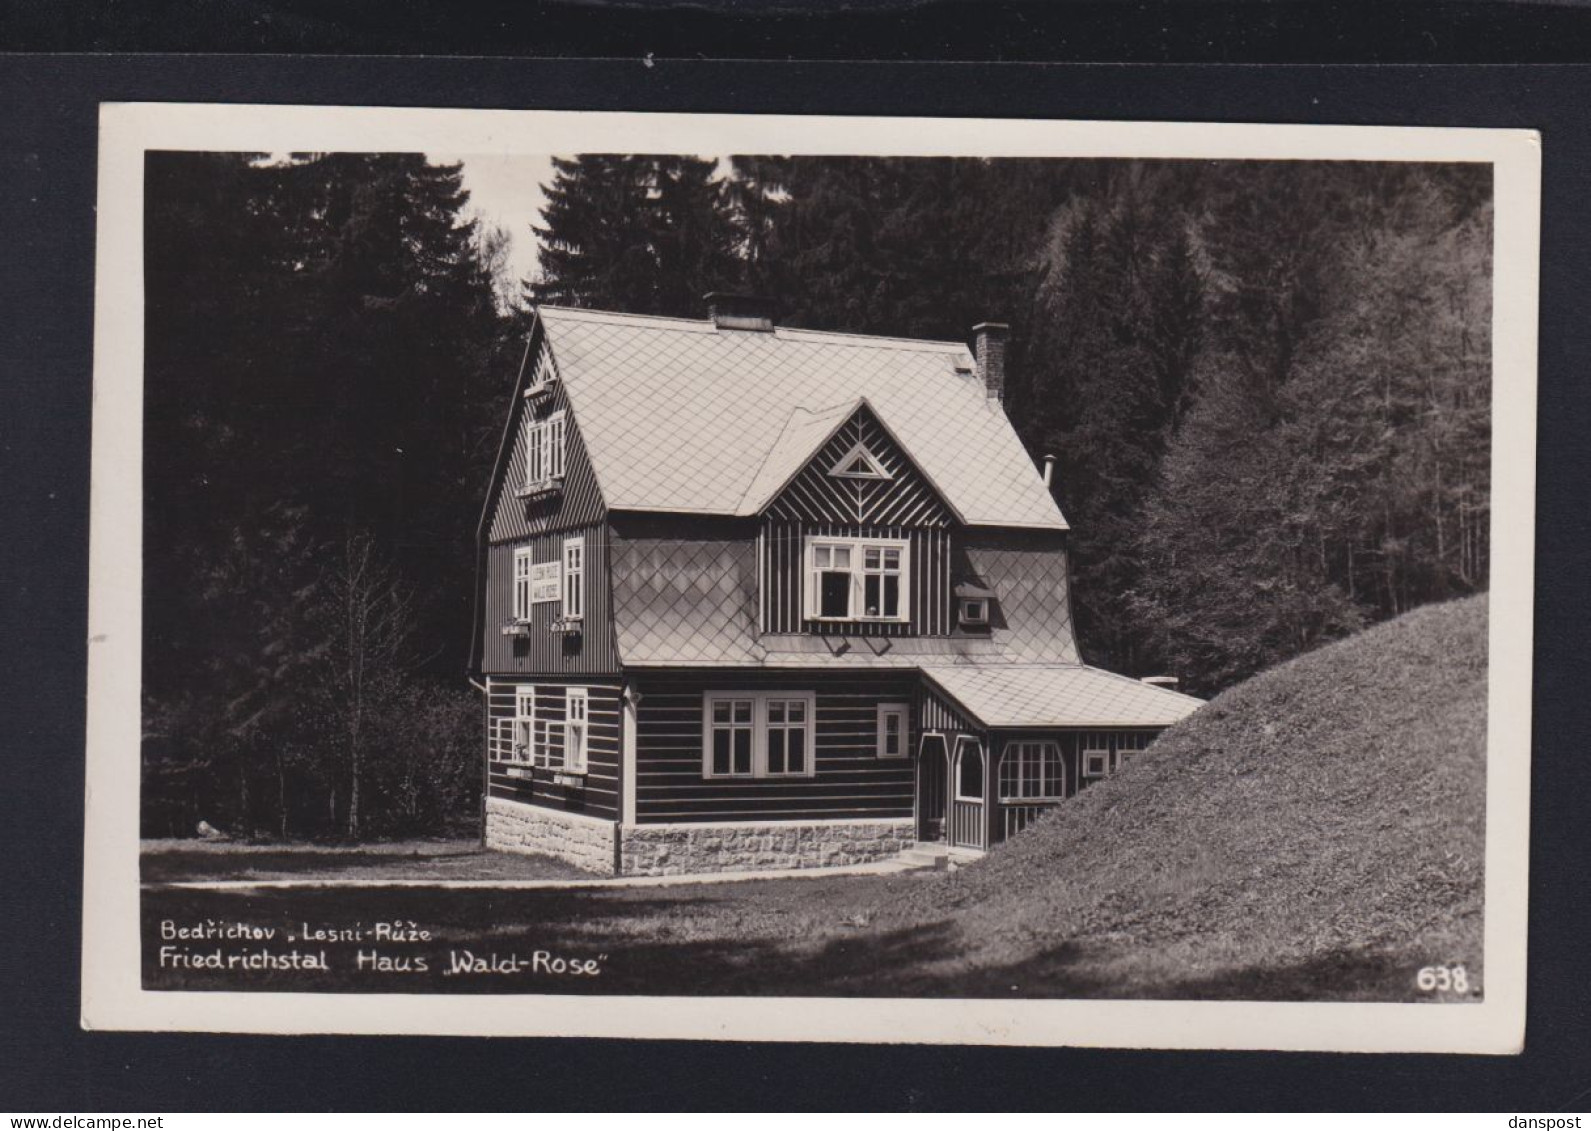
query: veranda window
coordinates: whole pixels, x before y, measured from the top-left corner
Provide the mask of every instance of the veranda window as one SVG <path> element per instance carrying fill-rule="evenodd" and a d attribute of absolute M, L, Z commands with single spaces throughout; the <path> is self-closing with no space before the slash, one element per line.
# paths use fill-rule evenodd
<path fill-rule="evenodd" d="M 1061 800 L 1065 795 L 1065 768 L 1059 746 L 1055 742 L 1021 741 L 1007 744 L 1001 760 L 999 779 L 1000 799 L 1004 802 Z"/>
<path fill-rule="evenodd" d="M 908 542 L 867 538 L 812 538 L 807 543 L 807 614 L 810 619 L 906 621 L 908 604 Z"/>
<path fill-rule="evenodd" d="M 1145 750 L 1154 740 L 1155 734 L 1151 732 L 1136 732 L 1119 735 L 1116 742 L 1113 767 L 1113 771 L 1119 770 L 1129 761 Z"/>
<path fill-rule="evenodd" d="M 1107 776 L 1110 771 L 1112 754 L 1108 736 L 1099 736 L 1087 736 L 1083 739 L 1080 757 L 1082 778 L 1086 781 Z"/>

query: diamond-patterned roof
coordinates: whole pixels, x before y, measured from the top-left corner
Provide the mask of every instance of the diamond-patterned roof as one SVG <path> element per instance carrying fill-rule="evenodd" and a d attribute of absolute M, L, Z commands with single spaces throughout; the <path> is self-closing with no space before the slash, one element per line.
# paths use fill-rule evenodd
<path fill-rule="evenodd" d="M 980 380 L 969 371 L 971 356 L 962 344 L 835 334 L 781 328 L 768 332 L 718 329 L 711 321 L 675 320 L 542 306 L 538 313 L 609 508 L 740 514 L 777 446 L 782 461 L 793 449 L 780 438 L 795 424 L 817 444 L 822 420 L 865 397 L 967 524 L 1066 529 L 1064 519 L 998 403 L 987 400 Z"/>
<path fill-rule="evenodd" d="M 921 665 L 922 673 L 986 726 L 993 728 L 1025 728 L 1111 726 L 1167 726 L 1187 716 L 1203 704 L 1199 699 L 1099 669 L 1080 665 L 988 665 L 966 663 L 945 665 Z"/>

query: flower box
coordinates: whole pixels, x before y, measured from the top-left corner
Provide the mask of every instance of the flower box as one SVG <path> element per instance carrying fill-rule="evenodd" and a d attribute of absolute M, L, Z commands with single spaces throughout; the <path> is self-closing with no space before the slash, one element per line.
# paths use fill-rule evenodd
<path fill-rule="evenodd" d="M 556 477 L 525 484 L 514 491 L 516 498 L 527 501 L 553 497 L 562 494 L 564 482 L 563 477 Z"/>

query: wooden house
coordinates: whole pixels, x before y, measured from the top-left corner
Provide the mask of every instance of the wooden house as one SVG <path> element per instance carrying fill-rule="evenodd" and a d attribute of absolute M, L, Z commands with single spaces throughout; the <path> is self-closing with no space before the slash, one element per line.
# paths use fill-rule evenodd
<path fill-rule="evenodd" d="M 981 324 L 966 345 L 782 328 L 751 299 L 712 295 L 711 318 L 695 321 L 544 307 L 536 313 L 483 514 L 472 667 L 486 698 L 484 840 L 492 848 L 549 853 L 602 873 L 651 874 L 848 864 L 889 858 L 921 841 L 980 852 L 1126 761 L 1200 701 L 1082 664 L 1074 638 L 1068 584 L 1067 523 L 1002 410 L 1005 326 Z"/>

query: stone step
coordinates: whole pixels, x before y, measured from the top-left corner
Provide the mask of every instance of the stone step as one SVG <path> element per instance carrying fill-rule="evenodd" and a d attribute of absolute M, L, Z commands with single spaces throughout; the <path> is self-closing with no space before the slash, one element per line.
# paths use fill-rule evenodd
<path fill-rule="evenodd" d="M 902 852 L 896 859 L 908 867 L 919 869 L 946 870 L 950 861 L 948 852 L 920 846 Z"/>

